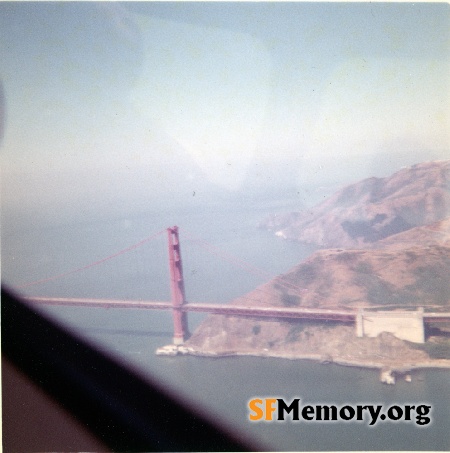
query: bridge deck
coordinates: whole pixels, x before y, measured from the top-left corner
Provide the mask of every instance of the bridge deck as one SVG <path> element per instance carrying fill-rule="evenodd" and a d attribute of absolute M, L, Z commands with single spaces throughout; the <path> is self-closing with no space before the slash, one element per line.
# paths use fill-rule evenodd
<path fill-rule="evenodd" d="M 357 311 L 328 309 L 300 308 L 274 307 L 253 307 L 238 305 L 203 303 L 187 303 L 181 307 L 181 310 L 187 312 L 204 312 L 212 314 L 219 314 L 232 316 L 265 317 L 271 317 L 293 319 L 302 319 L 333 320 L 345 322 L 355 322 Z M 84 306 L 111 308 L 137 308 L 146 309 L 169 310 L 173 309 L 172 303 L 168 301 L 147 301 L 127 300 L 105 299 L 83 298 L 60 298 L 38 297 L 29 297 L 25 299 L 34 303 L 49 305 Z M 423 313 L 423 318 L 424 322 L 450 322 L 450 313 Z M 405 315 L 412 316 L 417 315 L 417 312 L 405 311 L 394 311 L 390 312 L 383 312 L 384 316 L 388 313 L 395 317 Z M 377 312 L 368 312 L 364 313 L 369 317 L 377 314 Z"/>
<path fill-rule="evenodd" d="M 84 298 L 60 298 L 38 297 L 27 297 L 24 299 L 30 302 L 48 305 L 82 306 L 100 307 L 107 308 L 136 308 L 155 309 L 168 310 L 173 308 L 172 302 L 162 301 L 146 301 L 128 300 L 106 299 Z"/>
<path fill-rule="evenodd" d="M 450 322 L 450 313 L 423 313 L 423 318 L 425 322 Z"/>
<path fill-rule="evenodd" d="M 239 316 L 270 317 L 298 319 L 313 319 L 336 320 L 350 322 L 354 322 L 356 313 L 351 311 L 322 309 L 294 308 L 272 307 L 253 307 L 223 304 L 203 303 L 187 303 L 181 307 L 181 310 L 187 312 L 204 312 L 214 314 L 232 315 Z M 48 305 L 83 306 L 110 308 L 135 308 L 150 309 L 169 310 L 173 308 L 172 302 L 104 299 L 80 298 L 59 298 L 37 297 L 27 297 L 27 301 Z"/>
<path fill-rule="evenodd" d="M 243 316 L 270 317 L 298 319 L 313 319 L 334 320 L 354 322 L 356 316 L 356 312 L 342 310 L 320 309 L 296 308 L 272 307 L 254 307 L 234 305 L 189 303 L 184 306 L 186 311 L 199 312 L 208 312 L 213 314 L 217 314 Z"/>

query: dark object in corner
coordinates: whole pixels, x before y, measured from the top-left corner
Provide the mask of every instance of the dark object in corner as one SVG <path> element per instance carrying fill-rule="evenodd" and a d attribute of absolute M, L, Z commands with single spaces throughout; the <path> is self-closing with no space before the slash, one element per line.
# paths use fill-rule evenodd
<path fill-rule="evenodd" d="M 179 404 L 154 384 L 121 366 L 112 360 L 35 312 L 27 305 L 2 287 L 1 315 L 2 321 L 3 433 L 3 447 L 5 452 L 14 451 L 97 450 L 134 451 L 247 451 L 251 449 L 247 443 L 224 431 L 202 416 Z M 34 408 L 46 407 L 46 411 L 33 416 L 56 423 L 49 439 L 48 432 L 39 432 L 39 426 L 26 426 L 27 411 L 32 393 Z M 80 439 L 80 445 L 72 445 L 73 440 Z"/>

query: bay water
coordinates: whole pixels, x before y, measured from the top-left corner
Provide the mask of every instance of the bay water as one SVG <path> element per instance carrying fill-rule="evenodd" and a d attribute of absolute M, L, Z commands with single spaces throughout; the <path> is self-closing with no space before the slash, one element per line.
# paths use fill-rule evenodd
<path fill-rule="evenodd" d="M 154 380 L 189 404 L 270 450 L 318 451 L 373 450 L 450 450 L 450 371 L 436 369 L 413 371 L 411 383 L 400 380 L 393 386 L 380 384 L 378 370 L 320 364 L 308 361 L 253 357 L 202 358 L 198 357 L 163 357 L 154 355 L 156 348 L 170 343 L 172 338 L 171 313 L 150 310 L 85 308 L 55 306 L 42 308 L 45 313 L 148 379 Z M 101 259 L 160 231 L 159 235 L 142 246 L 99 265 L 55 280 L 18 289 L 23 294 L 54 297 L 89 297 L 142 300 L 170 300 L 170 291 L 165 227 L 179 225 L 187 301 L 224 303 L 249 291 L 302 261 L 313 252 L 315 248 L 278 239 L 272 234 L 255 227 L 265 213 L 256 209 L 234 209 L 167 211 L 160 210 L 132 217 L 66 224 L 5 226 L 2 235 L 2 279 L 7 285 L 17 288 L 26 283 L 65 273 Z M 289 401 L 298 396 L 303 404 L 382 404 L 386 407 L 393 404 L 432 405 L 431 424 L 418 426 L 413 418 L 408 422 L 380 421 L 371 427 L 368 421 L 299 422 L 287 420 L 283 422 L 249 422 L 247 402 L 254 397 L 282 397 Z M 189 314 L 189 327 L 193 331 L 207 315 Z"/>

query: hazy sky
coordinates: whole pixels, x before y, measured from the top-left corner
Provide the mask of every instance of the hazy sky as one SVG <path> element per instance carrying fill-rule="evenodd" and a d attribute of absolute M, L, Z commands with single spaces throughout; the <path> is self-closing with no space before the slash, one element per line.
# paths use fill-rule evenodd
<path fill-rule="evenodd" d="M 424 159 L 448 158 L 450 147 L 450 8 L 448 4 L 212 3 L 35 3 L 0 3 L 0 75 L 3 82 L 6 116 L 2 155 L 3 178 L 2 201 L 4 213 L 15 209 L 28 213 L 75 212 L 84 217 L 109 209 L 120 215 L 142 210 L 151 205 L 175 202 L 206 202 L 217 190 L 225 194 L 287 190 L 309 184 L 330 185 L 374 175 L 382 175 Z"/>

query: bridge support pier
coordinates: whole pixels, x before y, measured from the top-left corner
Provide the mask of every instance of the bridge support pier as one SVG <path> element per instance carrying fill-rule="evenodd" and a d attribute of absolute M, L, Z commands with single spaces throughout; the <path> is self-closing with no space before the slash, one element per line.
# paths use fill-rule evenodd
<path fill-rule="evenodd" d="M 188 335 L 187 313 L 182 310 L 182 306 L 185 304 L 185 295 L 183 275 L 181 256 L 178 231 L 178 227 L 176 226 L 167 229 L 168 235 L 169 265 L 171 285 L 171 292 L 173 308 L 174 334 L 173 343 L 177 345 L 183 344 Z"/>

